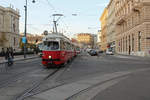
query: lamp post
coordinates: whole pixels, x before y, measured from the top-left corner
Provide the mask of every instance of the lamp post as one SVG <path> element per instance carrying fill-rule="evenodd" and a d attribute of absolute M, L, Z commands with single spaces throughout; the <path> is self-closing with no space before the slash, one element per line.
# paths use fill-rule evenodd
<path fill-rule="evenodd" d="M 27 40 L 26 36 L 27 32 L 27 8 L 28 0 L 26 0 L 25 7 L 24 5 L 25 9 L 25 25 L 24 36 L 25 40 L 24 45 L 24 58 L 26 58 L 26 48 Z M 35 3 L 35 0 L 33 0 L 32 3 Z"/>

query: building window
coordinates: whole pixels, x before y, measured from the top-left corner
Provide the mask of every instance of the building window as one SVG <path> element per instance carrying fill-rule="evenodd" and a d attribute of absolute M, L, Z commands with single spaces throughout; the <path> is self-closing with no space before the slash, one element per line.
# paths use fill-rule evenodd
<path fill-rule="evenodd" d="M 119 42 L 118 46 L 119 44 L 119 53 L 120 51 L 120 39 Z"/>
<path fill-rule="evenodd" d="M 14 36 L 14 47 L 16 43 L 16 38 Z"/>
<path fill-rule="evenodd" d="M 138 13 L 138 24 L 142 23 L 141 22 L 141 15 L 142 14 Z"/>
<path fill-rule="evenodd" d="M 130 34 L 129 36 L 129 56 L 131 52 L 131 45 Z"/>
<path fill-rule="evenodd" d="M 124 51 L 124 36 L 123 38 L 123 53 Z"/>
<path fill-rule="evenodd" d="M 130 34 L 129 36 L 129 47 L 130 45 Z"/>
<path fill-rule="evenodd" d="M 127 36 L 126 38 L 126 53 L 127 51 Z"/>
<path fill-rule="evenodd" d="M 120 45 L 121 49 L 121 53 L 122 51 L 122 38 L 121 41 L 121 47 Z"/>
<path fill-rule="evenodd" d="M 139 31 L 138 36 L 138 51 L 141 51 L 141 31 Z"/>
<path fill-rule="evenodd" d="M 134 51 L 134 35 L 132 33 L 132 51 Z"/>
<path fill-rule="evenodd" d="M 14 23 L 13 25 L 13 32 L 17 32 L 15 30 L 16 27 Z"/>

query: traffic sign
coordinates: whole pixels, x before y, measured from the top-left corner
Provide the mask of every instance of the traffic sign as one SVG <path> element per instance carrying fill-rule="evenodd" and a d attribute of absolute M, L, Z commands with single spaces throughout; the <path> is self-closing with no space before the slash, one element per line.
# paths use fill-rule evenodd
<path fill-rule="evenodd" d="M 25 43 L 26 43 L 27 40 L 26 37 L 22 37 L 22 42 Z"/>

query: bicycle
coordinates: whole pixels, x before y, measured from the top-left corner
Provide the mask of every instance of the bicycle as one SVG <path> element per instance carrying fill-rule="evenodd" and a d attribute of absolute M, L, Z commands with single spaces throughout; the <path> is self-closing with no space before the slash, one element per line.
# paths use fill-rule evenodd
<path fill-rule="evenodd" d="M 13 58 L 9 57 L 8 60 L 7 64 L 9 65 L 7 66 L 12 66 L 13 64 Z"/>
<path fill-rule="evenodd" d="M 14 63 L 13 58 L 10 58 L 10 57 L 6 60 L 5 64 L 5 68 L 7 72 L 9 68 L 12 68 L 12 66 Z"/>

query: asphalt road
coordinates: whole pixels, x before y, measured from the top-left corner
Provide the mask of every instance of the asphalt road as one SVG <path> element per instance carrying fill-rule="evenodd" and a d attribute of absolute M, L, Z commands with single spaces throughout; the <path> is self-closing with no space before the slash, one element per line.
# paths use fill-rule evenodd
<path fill-rule="evenodd" d="M 32 92 L 38 93 L 39 94 L 32 95 L 24 100 L 48 100 L 49 100 L 50 92 L 53 96 L 54 95 L 50 90 L 54 91 L 56 87 L 57 90 L 56 95 L 60 97 L 58 98 L 63 98 L 61 97 L 61 93 L 60 91 L 58 92 L 60 86 L 62 92 L 62 87 L 64 88 L 68 88 L 73 85 L 75 89 L 79 86 L 79 89 L 76 91 L 71 90 L 67 91 L 64 97 L 64 98 L 68 98 L 71 96 L 70 100 L 87 100 L 89 99 L 84 99 L 84 96 L 81 95 L 89 92 L 88 91 L 93 89 L 90 89 L 86 91 L 84 91 L 85 93 L 78 94 L 78 92 L 81 92 L 81 89 L 85 89 L 94 84 L 99 84 L 96 78 L 90 85 L 82 84 L 75 85 L 74 83 L 81 82 L 84 80 L 90 82 L 92 78 L 103 77 L 105 74 L 106 76 L 102 79 L 106 81 L 107 76 L 112 77 L 118 75 L 117 77 L 120 77 L 115 80 L 110 79 L 111 81 L 107 84 L 101 87 L 106 87 L 108 84 L 109 88 L 106 88 L 101 91 L 97 91 L 92 97 L 93 100 L 116 100 L 117 96 L 118 100 L 133 100 L 135 99 L 121 99 L 121 97 L 125 97 L 133 93 L 134 94 L 132 98 L 136 96 L 142 92 L 134 92 L 139 90 L 140 89 L 136 87 L 140 87 L 141 83 L 143 87 L 141 90 L 145 95 L 141 95 L 141 99 L 137 99 L 137 97 L 135 100 L 147 100 L 149 99 L 146 94 L 150 93 L 148 90 L 150 90 L 149 88 L 146 88 L 148 84 L 148 78 L 149 72 L 146 70 L 147 71 L 138 72 L 138 70 L 148 69 L 150 68 L 150 59 L 148 58 L 136 57 L 132 57 L 117 55 L 100 55 L 99 57 L 95 56 L 91 56 L 86 53 L 83 53 L 77 57 L 70 63 L 63 68 L 52 77 L 45 81 L 37 88 Z M 48 69 L 46 69 L 42 66 L 40 57 L 36 59 L 31 59 L 29 60 L 16 62 L 12 68 L 10 68 L 6 71 L 2 65 L 0 65 L 1 72 L 0 73 L 0 100 L 16 100 L 15 98 L 31 87 L 49 74 L 53 72 L 54 68 Z M 130 94 L 130 92 L 128 92 L 135 83 L 138 83 Z M 98 86 L 100 85 L 96 85 L 95 87 L 94 85 L 93 91 L 96 89 L 100 90 Z M 72 94 L 77 95 L 78 99 L 72 98 Z M 47 95 L 48 92 L 48 95 L 47 99 L 42 98 L 46 98 L 45 93 Z M 147 78 L 138 77 L 140 76 L 144 76 Z M 148 74 L 143 74 L 143 72 L 147 73 Z M 123 75 L 122 72 L 126 72 Z M 128 75 L 128 72 L 130 72 L 130 75 Z M 142 84 L 142 81 L 146 82 Z M 125 90 L 126 88 L 125 92 L 121 92 Z M 122 75 L 121 78 L 119 75 Z M 83 97 L 82 99 L 79 96 Z M 120 84 L 118 85 L 115 84 Z"/>
<path fill-rule="evenodd" d="M 26 60 L 15 62 L 13 66 L 10 67 L 6 70 L 4 65 L 0 65 L 1 70 L 0 73 L 0 100 L 16 100 L 13 98 L 15 98 L 19 95 L 26 90 L 31 87 L 39 81 L 44 77 L 45 77 L 50 73 L 52 73 L 54 69 L 47 70 L 43 67 L 41 63 L 41 59 L 39 58 L 35 58 L 37 59 L 32 59 Z"/>
<path fill-rule="evenodd" d="M 57 81 L 62 82 L 70 82 L 80 80 L 87 78 L 93 77 L 98 75 L 102 75 L 110 73 L 118 72 L 123 71 L 133 71 L 138 69 L 149 68 L 150 68 L 150 59 L 146 58 L 136 57 L 131 57 L 115 55 L 100 55 L 99 57 L 95 56 L 91 56 L 85 53 L 77 57 L 78 58 L 74 60 L 72 64 L 65 73 L 58 78 Z"/>
<path fill-rule="evenodd" d="M 135 73 L 131 75 L 127 78 L 110 87 L 99 93 L 94 97 L 93 98 L 92 100 L 150 100 L 150 71 L 146 71 L 142 72 L 144 71 L 136 73 Z"/>

